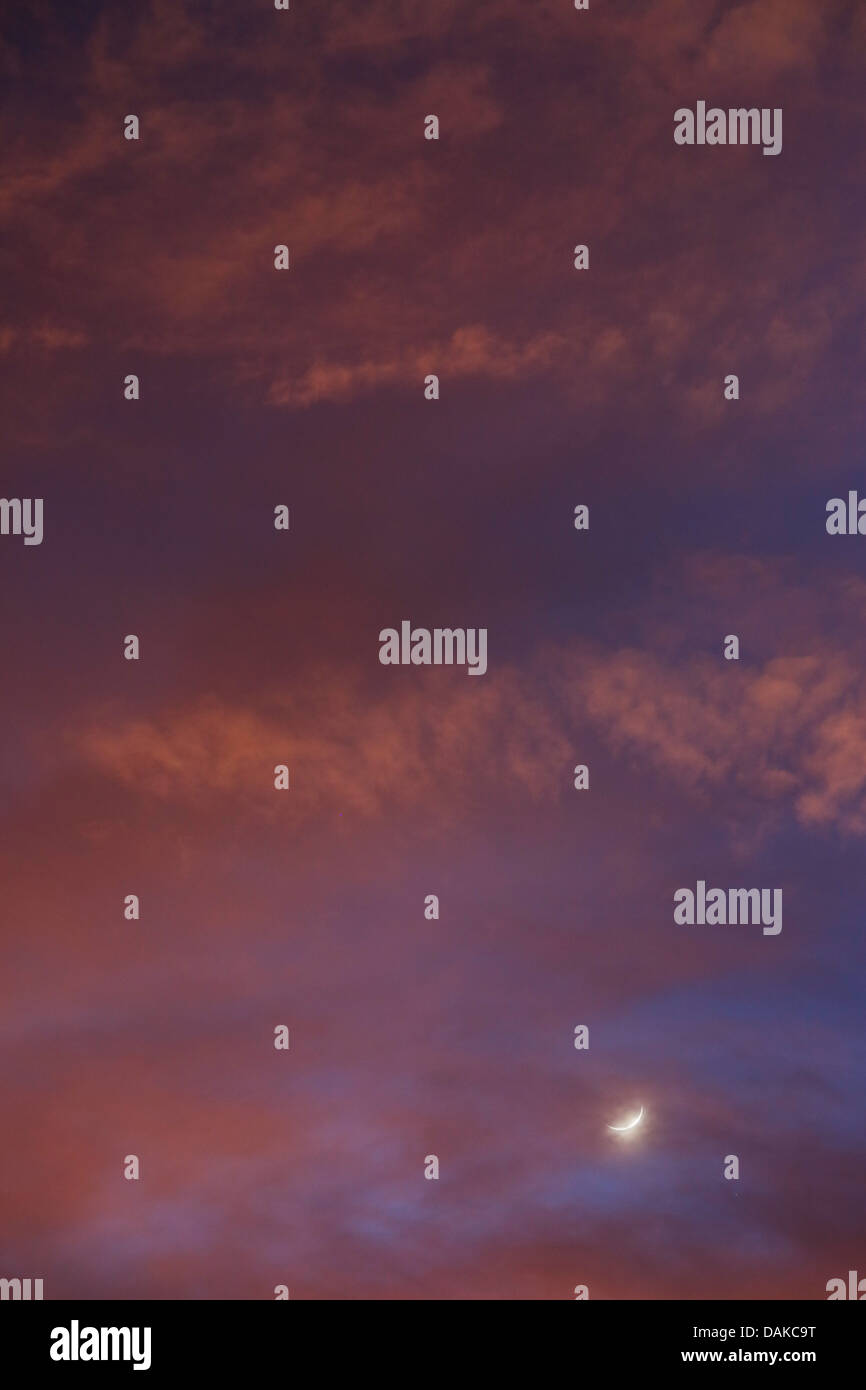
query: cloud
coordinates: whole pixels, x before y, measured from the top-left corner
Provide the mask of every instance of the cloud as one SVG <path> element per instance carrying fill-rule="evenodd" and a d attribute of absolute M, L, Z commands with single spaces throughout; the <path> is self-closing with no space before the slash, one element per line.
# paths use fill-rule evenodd
<path fill-rule="evenodd" d="M 125 350 L 201 359 L 208 372 L 279 408 L 346 402 L 386 386 L 410 390 L 429 354 L 442 378 L 474 375 L 495 383 L 542 377 L 565 398 L 606 402 L 624 392 L 645 404 L 661 395 L 685 424 L 720 424 L 723 375 L 740 373 L 743 408 L 768 415 L 813 389 L 827 353 L 850 332 L 843 367 L 853 386 L 863 373 L 856 326 L 866 286 L 857 274 L 839 291 L 825 268 L 828 241 L 839 259 L 857 260 L 854 224 L 786 173 L 787 161 L 817 156 L 810 131 L 789 132 L 782 161 L 764 161 L 751 150 L 683 151 L 672 144 L 672 111 L 712 76 L 756 85 L 832 58 L 845 45 L 845 9 L 801 4 L 681 5 L 662 0 L 641 13 L 593 23 L 563 5 L 483 4 L 459 15 L 465 47 L 456 61 L 447 38 L 458 14 L 449 7 L 387 3 L 291 17 L 295 39 L 287 52 L 276 12 L 243 26 L 230 10 L 217 10 L 205 24 L 194 6 L 149 5 L 134 25 L 103 15 L 83 46 L 80 90 L 60 128 L 26 106 L 9 148 L 0 219 L 7 244 L 40 294 L 7 309 L 8 330 L 27 342 L 60 300 L 73 328 L 93 344 L 119 335 Z M 618 102 L 600 109 L 597 91 L 562 63 L 563 44 L 614 87 Z M 524 98 L 513 52 L 530 55 L 536 81 L 532 102 Z M 202 77 L 217 50 L 224 55 L 217 88 L 201 98 Z M 143 121 L 139 143 L 122 139 L 121 119 L 131 105 Z M 280 280 L 271 263 L 275 244 L 289 244 L 294 267 Z M 591 270 L 573 271 L 570 248 L 582 240 L 591 247 Z M 440 142 L 423 141 L 423 118 L 434 111 L 443 123 Z M 427 45 L 398 77 L 392 53 Z M 811 125 L 820 127 L 825 94 L 809 89 Z M 644 244 L 624 238 L 636 225 L 657 230 Z M 63 73 L 49 64 L 44 79 L 62 91 Z"/>
<path fill-rule="evenodd" d="M 674 647 L 666 640 L 664 614 L 647 603 L 643 645 L 609 650 L 597 641 L 542 645 L 521 668 L 497 667 L 494 650 L 488 675 L 469 682 L 462 671 L 390 672 L 394 684 L 366 690 L 357 671 L 338 666 L 317 668 L 290 690 L 275 687 L 243 706 L 204 697 L 150 719 L 76 724 L 70 748 L 94 769 L 145 796 L 196 801 L 231 793 L 262 814 L 305 818 L 329 807 L 349 807 L 364 818 L 382 818 L 407 805 L 448 806 L 447 814 L 493 787 L 507 785 L 531 802 L 552 804 L 568 791 L 579 730 L 589 729 L 618 756 L 656 770 L 685 800 L 718 792 L 741 799 L 744 814 L 758 825 L 767 816 L 787 811 L 803 826 L 825 826 L 849 834 L 866 834 L 866 671 L 847 647 L 834 641 L 828 630 L 844 631 L 866 606 L 863 584 L 828 582 L 806 605 L 782 567 L 715 555 L 684 564 L 702 625 L 714 623 L 713 607 L 735 609 L 750 589 L 749 620 L 755 632 L 738 663 L 723 659 L 721 625 L 714 653 L 691 643 L 687 623 Z M 786 655 L 785 613 L 796 615 L 799 640 L 811 629 L 811 652 Z M 273 791 L 273 767 L 284 762 L 291 770 L 293 791 L 286 797 Z M 442 802 L 446 783 L 459 798 Z M 762 623 L 767 636 L 755 652 Z"/>
<path fill-rule="evenodd" d="M 434 805 L 444 777 L 466 796 L 484 782 L 493 730 L 502 740 L 496 759 L 497 776 L 512 777 L 531 799 L 544 795 L 551 754 L 567 758 L 568 741 L 519 675 L 512 671 L 480 690 L 480 678 L 461 688 L 453 681 L 431 702 L 429 688 L 404 689 L 393 696 L 365 702 L 353 673 L 337 669 L 304 674 L 304 694 L 290 696 L 274 690 L 259 708 L 236 708 L 209 697 L 159 718 L 85 728 L 73 737 L 73 750 L 95 769 L 146 796 L 197 801 L 219 794 L 239 795 L 264 814 L 304 817 L 328 807 L 344 807 L 366 817 L 379 817 L 404 805 Z M 293 791 L 286 795 L 274 792 L 274 766 L 289 765 Z M 433 676 L 453 677 L 455 672 L 434 671 Z"/>
<path fill-rule="evenodd" d="M 47 498 L 45 547 L 5 547 L 2 1034 L 17 1060 L 4 1105 L 8 1268 L 45 1275 L 47 1297 L 269 1297 L 279 1281 L 297 1297 L 563 1298 L 582 1280 L 596 1297 L 816 1297 L 859 1256 L 856 1025 L 860 874 L 847 839 L 866 833 L 865 586 L 855 547 L 823 537 L 823 474 L 847 469 L 865 353 L 860 328 L 866 283 L 857 208 L 863 11 L 846 0 L 659 0 L 575 11 L 568 0 L 382 1 L 273 6 L 145 0 L 133 7 L 89 3 L 60 23 L 39 5 L 21 44 L 0 46 L 7 84 L 0 228 L 6 277 L 1 408 L 17 477 Z M 759 931 L 682 928 L 671 919 L 672 889 L 714 867 L 748 861 L 748 883 L 785 883 L 786 931 L 769 945 Z M 490 625 L 489 673 L 380 668 L 375 633 L 401 615 Z M 674 147 L 672 111 L 699 98 L 785 107 L 784 153 Z M 638 1096 L 649 1108 L 644 1144 L 617 1148 L 603 1125 Z M 752 554 L 682 553 L 742 534 Z M 135 670 L 119 654 L 128 627 L 147 635 Z M 420 383 L 430 371 L 442 378 L 443 406 L 425 407 Z M 291 503 L 292 535 L 274 538 L 271 507 Z M 743 1183 L 722 1180 L 720 1155 L 743 1154 Z M 571 532 L 571 505 L 591 502 L 592 532 Z M 126 372 L 141 373 L 142 402 L 122 401 Z M 292 1052 L 274 1053 L 271 1029 L 287 1022 Z M 127 1152 L 141 1155 L 142 1183 L 122 1179 Z M 441 1156 L 442 1182 L 423 1181 L 425 1153 Z M 721 657 L 730 630 L 743 638 L 739 664 Z M 573 1051 L 573 1026 L 586 1020 L 592 1051 Z M 571 768 L 586 761 L 592 790 L 574 791 Z M 274 272 L 273 245 L 286 242 L 293 269 Z M 123 141 L 127 112 L 141 116 L 142 140 Z M 721 398 L 727 372 L 742 381 L 736 406 Z M 275 764 L 290 765 L 291 791 L 273 790 Z M 441 117 L 441 141 L 422 139 L 426 114 Z M 590 245 L 590 271 L 573 270 L 575 244 Z M 427 892 L 441 896 L 440 921 L 422 915 Z M 126 894 L 140 896 L 140 922 L 122 916 Z M 760 558 L 797 537 L 791 560 Z"/>
<path fill-rule="evenodd" d="M 780 74 L 812 69 L 824 45 L 833 22 L 844 18 L 844 7 L 837 3 L 817 7 L 809 0 L 752 0 L 752 3 L 731 7 L 722 14 L 708 35 L 706 58 L 707 70 L 728 79 L 736 73 L 742 81 L 765 81 Z"/>
<path fill-rule="evenodd" d="M 309 368 L 298 382 L 276 380 L 270 388 L 269 399 L 275 405 L 309 405 L 323 400 L 345 401 L 364 390 L 395 384 L 420 388 L 426 374 L 443 372 L 446 381 L 476 376 L 502 381 L 512 381 L 546 371 L 561 352 L 565 341 L 556 333 L 541 333 L 522 344 L 514 344 L 496 336 L 482 324 L 457 328 L 449 341 L 394 358 L 366 361 L 349 364 L 319 363 Z"/>
<path fill-rule="evenodd" d="M 31 341 L 37 346 L 46 350 L 78 349 L 86 346 L 89 341 L 89 337 L 87 333 L 80 330 L 49 323 L 43 323 L 31 331 Z"/>

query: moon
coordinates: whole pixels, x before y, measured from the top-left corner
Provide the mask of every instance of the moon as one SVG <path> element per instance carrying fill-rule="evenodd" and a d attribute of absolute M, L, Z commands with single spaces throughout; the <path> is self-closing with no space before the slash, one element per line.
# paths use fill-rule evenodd
<path fill-rule="evenodd" d="M 644 1113 L 644 1108 L 642 1105 L 638 1114 L 627 1123 L 621 1126 L 607 1125 L 609 1129 L 616 1132 L 623 1132 L 632 1130 L 639 1124 L 643 1117 Z"/>

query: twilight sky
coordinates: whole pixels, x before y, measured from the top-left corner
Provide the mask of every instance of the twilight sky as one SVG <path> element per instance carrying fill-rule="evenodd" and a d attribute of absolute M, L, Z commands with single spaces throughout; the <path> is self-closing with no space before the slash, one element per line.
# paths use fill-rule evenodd
<path fill-rule="evenodd" d="M 284 1283 L 294 1299 L 568 1299 L 584 1283 L 592 1298 L 824 1298 L 826 1281 L 864 1267 L 863 863 L 866 838 L 866 539 L 826 534 L 826 501 L 866 486 L 862 457 L 866 265 L 862 232 L 866 7 L 836 0 L 595 0 L 581 13 L 566 0 L 294 0 L 288 13 L 263 0 L 28 1 L 0 30 L 0 399 L 3 496 L 44 498 L 44 543 L 0 535 L 0 879 L 2 883 L 0 1276 L 43 1277 L 46 1298 L 268 1299 Z M 488 630 L 488 671 L 380 666 L 378 633 L 403 621 Z M 696 883 L 783 889 L 784 930 L 675 924 L 673 892 Z M 675 146 L 673 113 L 697 104 L 783 108 L 784 148 Z M 648 1120 L 630 1143 L 605 1128 L 642 1103 Z M 141 896 L 141 922 L 123 920 L 126 894 Z M 273 790 L 277 763 L 291 766 L 291 791 Z M 572 788 L 575 763 L 590 766 L 590 791 Z M 140 1156 L 141 1181 L 123 1179 L 124 1155 Z M 740 636 L 740 662 L 722 659 L 726 634 Z M 122 659 L 127 633 L 140 636 L 141 660 Z M 291 507 L 291 531 L 273 530 L 278 503 Z M 126 374 L 140 375 L 141 400 L 123 399 Z M 139 115 L 141 140 L 122 138 L 126 114 Z M 575 244 L 590 246 L 590 270 L 573 269 Z M 290 246 L 291 270 L 274 271 L 277 243 Z M 740 400 L 723 400 L 726 374 L 739 374 Z M 590 506 L 590 530 L 573 530 L 576 504 Z M 289 1053 L 272 1048 L 279 1023 L 291 1028 Z M 423 399 L 429 372 L 440 375 L 441 400 Z M 439 142 L 422 138 L 427 113 L 441 121 Z M 424 921 L 424 897 L 436 893 L 441 920 Z M 573 1049 L 575 1025 L 589 1025 L 589 1051 Z M 739 1155 L 740 1180 L 723 1179 L 727 1154 Z M 439 1156 L 440 1181 L 424 1181 L 428 1153 Z"/>

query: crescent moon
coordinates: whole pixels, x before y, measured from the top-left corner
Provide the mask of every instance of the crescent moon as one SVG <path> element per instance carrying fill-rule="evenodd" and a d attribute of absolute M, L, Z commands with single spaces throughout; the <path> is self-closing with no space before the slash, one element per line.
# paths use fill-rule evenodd
<path fill-rule="evenodd" d="M 628 1131 L 636 1127 L 643 1117 L 644 1109 L 642 1105 L 639 1112 L 632 1120 L 621 1126 L 608 1125 L 608 1129 L 618 1132 L 623 1132 Z"/>

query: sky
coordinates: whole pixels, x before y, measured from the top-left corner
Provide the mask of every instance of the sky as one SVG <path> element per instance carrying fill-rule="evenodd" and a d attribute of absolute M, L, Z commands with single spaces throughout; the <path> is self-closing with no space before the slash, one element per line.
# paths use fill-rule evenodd
<path fill-rule="evenodd" d="M 866 836 L 866 539 L 826 533 L 827 500 L 863 488 L 863 109 L 866 9 L 843 0 L 622 0 L 578 12 L 564 0 L 245 4 L 31 0 L 0 30 L 0 399 L 3 496 L 44 498 L 43 544 L 0 535 L 0 861 L 2 1100 L 0 1275 L 43 1278 L 46 1299 L 272 1299 L 279 1284 L 295 1299 L 572 1299 L 579 1285 L 594 1299 L 814 1299 L 864 1261 L 863 849 Z M 698 103 L 783 110 L 783 151 L 674 144 L 674 111 Z M 401 624 L 487 629 L 489 668 L 382 666 L 378 633 Z M 697 885 L 781 889 L 784 928 L 677 924 L 673 893 Z M 644 1106 L 645 1120 L 625 1139 L 608 1129 Z M 140 921 L 124 919 L 126 895 L 140 897 Z M 126 635 L 139 636 L 140 660 L 124 660 Z"/>

